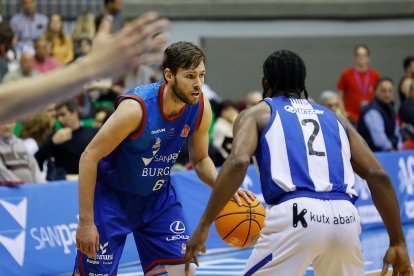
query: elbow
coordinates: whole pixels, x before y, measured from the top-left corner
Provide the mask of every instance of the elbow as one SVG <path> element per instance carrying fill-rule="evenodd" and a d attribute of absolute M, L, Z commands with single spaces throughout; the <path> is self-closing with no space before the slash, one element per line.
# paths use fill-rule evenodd
<path fill-rule="evenodd" d="M 241 155 L 239 156 L 232 154 L 231 153 L 226 161 L 227 162 L 234 168 L 237 169 L 247 169 L 247 168 L 250 164 L 250 157 L 246 155 Z"/>
<path fill-rule="evenodd" d="M 391 181 L 388 175 L 385 170 L 381 168 L 382 169 L 374 169 L 369 171 L 365 178 L 366 179 L 368 183 L 391 183 Z"/>
<path fill-rule="evenodd" d="M 81 155 L 79 165 L 81 166 L 82 164 L 94 162 L 92 163 L 98 163 L 99 159 L 98 161 L 96 157 L 95 159 L 93 152 L 92 151 L 88 149 L 88 146 L 83 152 Z"/>
<path fill-rule="evenodd" d="M 88 159 L 88 158 L 90 154 L 88 150 L 89 149 L 85 149 L 82 153 L 80 159 L 80 163 L 81 163 Z"/>

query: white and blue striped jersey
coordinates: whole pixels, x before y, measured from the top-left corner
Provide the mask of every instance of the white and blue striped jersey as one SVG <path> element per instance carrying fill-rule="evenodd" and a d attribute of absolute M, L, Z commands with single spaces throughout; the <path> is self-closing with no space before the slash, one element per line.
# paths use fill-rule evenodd
<path fill-rule="evenodd" d="M 254 158 L 255 164 L 260 176 L 262 191 L 267 204 L 274 205 L 295 197 L 308 197 L 324 199 L 345 199 L 355 202 L 358 193 L 353 189 L 354 183 L 354 174 L 350 162 L 351 156 L 350 147 L 345 128 L 338 119 L 335 113 L 324 107 L 304 99 L 283 97 L 266 98 L 265 102 L 271 106 L 271 117 L 262 134 Z"/>

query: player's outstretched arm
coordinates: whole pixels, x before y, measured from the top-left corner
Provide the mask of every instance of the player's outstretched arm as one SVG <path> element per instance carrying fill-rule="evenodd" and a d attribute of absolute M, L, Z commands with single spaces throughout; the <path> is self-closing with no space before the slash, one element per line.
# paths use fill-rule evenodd
<path fill-rule="evenodd" d="M 69 65 L 47 74 L 21 80 L 0 86 L 0 122 L 6 122 L 12 119 L 20 117 L 37 110 L 50 103 L 59 102 L 72 97 L 79 92 L 84 84 L 96 78 L 115 77 L 122 75 L 131 68 L 140 64 L 152 63 L 162 58 L 160 54 L 150 55 L 151 50 L 164 44 L 166 40 L 165 35 L 157 35 L 154 39 L 154 35 L 163 32 L 168 24 L 166 20 L 160 19 L 155 12 L 145 14 L 126 26 L 119 32 L 111 36 L 106 35 L 98 36 L 95 40 L 92 52 L 83 60 Z"/>
<path fill-rule="evenodd" d="M 137 129 L 141 123 L 143 113 L 142 108 L 139 103 L 134 100 L 124 100 L 119 106 L 114 113 L 103 126 L 84 151 L 81 157 L 79 167 L 79 223 L 76 235 L 76 245 L 79 250 L 90 257 L 96 257 L 96 252 L 99 246 L 99 236 L 94 221 L 93 205 L 94 203 L 94 195 L 96 184 L 98 163 L 101 159 L 109 154 L 127 137 Z"/>
<path fill-rule="evenodd" d="M 412 275 L 411 265 L 406 246 L 401 224 L 399 205 L 393 186 L 389 177 L 380 163 L 363 139 L 356 131 L 347 120 L 341 117 L 340 120 L 346 126 L 351 150 L 351 161 L 354 171 L 361 177 L 367 181 L 372 197 L 374 203 L 379 212 L 387 230 L 390 240 L 390 244 L 384 259 L 384 268 L 381 275 L 385 275 L 390 263 L 393 267 L 394 272 L 399 272 L 399 275 Z"/>
<path fill-rule="evenodd" d="M 219 213 L 240 186 L 245 176 L 248 167 L 250 163 L 250 159 L 256 149 L 259 135 L 256 118 L 262 110 L 258 108 L 253 108 L 241 113 L 237 119 L 234 126 L 234 137 L 232 147 L 232 151 L 223 165 L 219 173 L 206 209 L 202 217 L 196 230 L 187 244 L 185 258 L 186 267 L 185 270 L 187 276 L 190 263 L 193 259 L 198 267 L 198 254 L 205 251 L 205 243 L 207 239 L 210 226 Z"/>

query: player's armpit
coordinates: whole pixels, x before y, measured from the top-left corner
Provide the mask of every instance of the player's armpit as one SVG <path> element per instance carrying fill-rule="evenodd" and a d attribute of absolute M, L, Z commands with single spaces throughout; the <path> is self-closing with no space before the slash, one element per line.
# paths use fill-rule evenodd
<path fill-rule="evenodd" d="M 87 147 L 86 152 L 92 153 L 99 160 L 110 153 L 125 139 L 132 133 L 140 127 L 144 113 L 140 103 L 134 100 L 126 99 L 120 103 L 118 107 L 113 114 L 102 127 Z"/>

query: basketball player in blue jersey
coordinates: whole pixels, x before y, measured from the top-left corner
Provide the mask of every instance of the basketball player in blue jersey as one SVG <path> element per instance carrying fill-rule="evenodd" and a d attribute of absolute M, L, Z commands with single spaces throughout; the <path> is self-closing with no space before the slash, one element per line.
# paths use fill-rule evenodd
<path fill-rule="evenodd" d="M 185 247 L 189 237 L 180 204 L 170 181 L 170 169 L 175 162 L 184 143 L 188 138 L 190 159 L 199 178 L 211 187 L 214 183 L 217 175 L 215 167 L 208 155 L 208 132 L 212 115 L 208 100 L 202 93 L 201 88 L 206 72 L 204 64 L 205 58 L 203 51 L 194 44 L 187 42 L 177 42 L 166 48 L 163 59 L 164 81 L 140 86 L 117 98 L 115 111 L 87 147 L 80 160 L 79 189 L 80 212 L 76 240 L 78 251 L 73 275 L 116 275 L 119 262 L 127 234 L 133 233 L 140 259 L 145 275 L 158 275 L 166 272 L 170 275 L 182 275 L 184 270 L 184 259 Z M 240 195 L 247 200 L 255 198 L 250 192 L 239 189 L 234 196 L 241 206 Z M 193 275 L 196 266 L 192 270 Z"/>
<path fill-rule="evenodd" d="M 205 250 L 205 244 L 210 226 L 219 213 L 243 181 L 250 159 L 253 155 L 260 178 L 263 195 L 268 207 L 265 225 L 248 261 L 242 275 L 303 275 L 311 262 L 316 275 L 364 275 L 364 260 L 359 239 L 361 229 L 359 215 L 354 203 L 357 197 L 354 187 L 354 171 L 367 181 L 375 204 L 385 224 L 390 240 L 390 244 L 384 258 L 384 266 L 381 274 L 385 275 L 389 264 L 392 264 L 395 275 L 413 275 L 401 225 L 399 206 L 391 181 L 381 165 L 364 141 L 346 119 L 338 118 L 336 114 L 324 107 L 301 98 L 302 93 L 307 97 L 305 86 L 306 69 L 303 60 L 293 52 L 284 50 L 275 52 L 267 58 L 263 65 L 264 75 L 262 81 L 264 100 L 240 114 L 234 126 L 234 139 L 231 153 L 221 169 L 207 207 L 196 230 L 187 244 L 186 253 L 186 265 L 193 260 L 198 264 L 198 253 Z"/>

